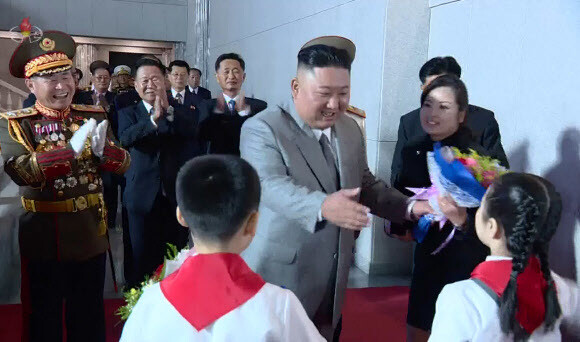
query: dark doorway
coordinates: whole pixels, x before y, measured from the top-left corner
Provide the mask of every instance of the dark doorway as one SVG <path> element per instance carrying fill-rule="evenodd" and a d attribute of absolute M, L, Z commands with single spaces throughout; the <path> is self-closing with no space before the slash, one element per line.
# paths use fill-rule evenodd
<path fill-rule="evenodd" d="M 109 64 L 112 69 L 119 65 L 126 65 L 130 67 L 132 71 L 134 71 L 134 67 L 137 60 L 146 54 L 136 53 L 111 52 L 109 52 Z"/>

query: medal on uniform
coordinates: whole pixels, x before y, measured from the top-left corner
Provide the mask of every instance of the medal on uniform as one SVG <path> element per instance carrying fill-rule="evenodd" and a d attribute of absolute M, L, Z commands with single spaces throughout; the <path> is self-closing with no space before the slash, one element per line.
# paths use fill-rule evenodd
<path fill-rule="evenodd" d="M 94 191 L 93 190 L 97 189 L 97 185 L 96 185 L 92 183 L 91 182 L 88 186 L 88 188 L 90 191 Z"/>
<path fill-rule="evenodd" d="M 77 185 L 77 181 L 76 178 L 72 177 L 68 177 L 66 181 L 66 185 L 71 188 L 76 186 Z"/>
<path fill-rule="evenodd" d="M 66 140 L 66 139 L 65 135 L 61 132 L 60 134 L 59 132 L 59 139 L 62 140 Z"/>
<path fill-rule="evenodd" d="M 80 177 L 79 175 L 79 180 L 80 184 L 82 184 L 83 185 L 88 183 L 88 179 L 87 175 L 81 175 Z"/>
<path fill-rule="evenodd" d="M 59 136 L 56 132 L 52 132 L 50 136 L 51 141 L 55 142 L 59 140 Z"/>
<path fill-rule="evenodd" d="M 80 127 L 78 124 L 74 123 L 73 122 L 70 126 L 71 133 L 72 131 L 73 133 L 77 131 Z"/>
<path fill-rule="evenodd" d="M 60 190 L 64 189 L 65 185 L 65 183 L 63 179 L 57 179 L 54 181 L 54 185 L 55 189 Z"/>
<path fill-rule="evenodd" d="M 65 147 L 66 146 L 66 142 L 62 140 L 60 140 L 57 142 L 57 146 L 61 147 Z"/>

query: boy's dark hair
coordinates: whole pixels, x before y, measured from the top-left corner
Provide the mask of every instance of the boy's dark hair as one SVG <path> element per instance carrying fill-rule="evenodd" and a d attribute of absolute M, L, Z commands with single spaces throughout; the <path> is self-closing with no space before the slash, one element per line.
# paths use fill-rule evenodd
<path fill-rule="evenodd" d="M 457 76 L 459 79 L 461 76 L 461 68 L 457 62 L 454 57 L 449 56 L 445 57 L 436 57 L 431 59 L 424 64 L 421 68 L 419 73 L 419 77 L 423 85 L 427 77 L 435 75 L 450 74 Z"/>
<path fill-rule="evenodd" d="M 94 61 L 90 64 L 89 69 L 91 74 L 94 75 L 96 70 L 101 69 L 105 69 L 109 74 L 110 75 L 111 74 L 111 70 L 110 65 L 106 62 L 101 60 L 98 60 Z M 77 70 L 79 69 L 74 69 Z"/>
<path fill-rule="evenodd" d="M 500 300 L 499 316 L 502 331 L 507 334 L 514 332 L 515 341 L 527 340 L 530 336 L 520 325 L 516 318 L 516 313 L 518 309 L 517 292 L 517 277 L 524 271 L 532 254 L 539 258 L 543 275 L 548 285 L 544 294 L 545 312 L 544 323 L 547 330 L 552 330 L 561 312 L 556 290 L 551 274 L 548 261 L 548 253 L 549 243 L 554 234 L 559 223 L 562 209 L 561 197 L 552 184 L 543 178 L 534 175 L 513 172 L 503 175 L 494 182 L 486 195 L 483 215 L 485 219 L 494 218 L 502 225 L 507 241 L 507 247 L 513 257 L 513 264 L 509 282 Z"/>
<path fill-rule="evenodd" d="M 200 69 L 193 67 L 190 69 L 190 73 L 192 71 L 197 71 L 199 74 L 201 78 L 202 74 L 202 73 Z"/>
<path fill-rule="evenodd" d="M 316 67 L 337 67 L 347 69 L 350 73 L 351 67 L 351 59 L 346 50 L 333 47 L 327 45 L 317 44 L 305 48 L 299 51 L 298 56 L 298 68 L 305 68 L 310 70 Z"/>
<path fill-rule="evenodd" d="M 173 66 L 181 67 L 185 67 L 189 75 L 190 68 L 189 64 L 186 62 L 182 60 L 175 60 L 171 62 L 170 63 L 167 69 L 168 69 L 169 72 L 173 72 L 172 71 Z"/>
<path fill-rule="evenodd" d="M 420 103 L 422 107 L 427 97 L 434 89 L 442 87 L 448 87 L 452 89 L 454 93 L 456 101 L 458 105 L 460 111 L 466 110 L 468 106 L 468 93 L 465 85 L 459 78 L 454 75 L 449 74 L 445 74 L 436 78 L 424 89 L 422 93 Z"/>
<path fill-rule="evenodd" d="M 136 76 L 140 68 L 146 66 L 154 66 L 158 68 L 161 72 L 163 74 L 165 74 L 166 70 L 165 66 L 156 58 L 154 59 L 147 57 L 143 57 L 136 62 L 135 67 L 135 71 L 134 75 Z"/>
<path fill-rule="evenodd" d="M 245 71 L 245 63 L 241 56 L 239 54 L 235 53 L 225 53 L 227 54 L 223 54 L 218 57 L 215 63 L 215 71 L 217 72 L 220 66 L 220 64 L 223 60 L 227 60 L 229 59 L 238 61 L 243 71 Z M 201 71 L 200 74 L 201 76 Z"/>
<path fill-rule="evenodd" d="M 179 171 L 176 183 L 176 194 L 178 206 L 194 237 L 207 241 L 218 242 L 226 242 L 237 233 L 244 221 L 252 211 L 258 210 L 261 192 L 259 176 L 251 165 L 245 160 L 233 155 L 206 155 L 189 160 Z"/>

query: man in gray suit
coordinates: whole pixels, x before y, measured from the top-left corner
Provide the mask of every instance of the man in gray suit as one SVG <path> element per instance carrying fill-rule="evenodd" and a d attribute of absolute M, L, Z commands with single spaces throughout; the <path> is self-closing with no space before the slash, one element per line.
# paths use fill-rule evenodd
<path fill-rule="evenodd" d="M 350 91 L 350 68 L 355 52 L 355 45 L 348 39 L 333 36 L 316 38 L 303 46 L 298 55 L 298 72 L 290 84 L 294 104 L 289 112 L 282 109 L 258 114 L 244 123 L 241 135 L 241 155 L 257 169 L 262 185 L 259 225 L 255 239 L 242 255 L 250 266 L 267 281 L 290 289 L 298 296 L 310 317 L 328 340 L 338 340 L 342 307 L 354 243 L 354 233 L 369 224 L 368 212 L 395 221 L 401 221 L 411 216 L 420 215 L 432 211 L 427 202 L 414 202 L 374 177 L 368 168 L 362 132 L 353 119 L 344 114 L 349 103 Z"/>

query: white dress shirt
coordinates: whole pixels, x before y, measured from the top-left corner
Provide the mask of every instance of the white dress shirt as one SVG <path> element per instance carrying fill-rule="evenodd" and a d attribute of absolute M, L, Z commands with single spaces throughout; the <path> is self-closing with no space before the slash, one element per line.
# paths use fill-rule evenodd
<path fill-rule="evenodd" d="M 192 88 L 191 86 L 188 86 L 190 91 L 191 92 L 195 94 L 197 94 L 199 89 L 199 87 Z"/>
<path fill-rule="evenodd" d="M 238 115 L 242 116 L 246 116 L 251 114 L 251 112 L 250 108 L 248 104 L 245 105 L 247 105 L 246 109 L 243 110 L 238 112 Z M 226 106 L 227 106 L 230 100 L 232 100 L 232 98 L 225 94 L 223 94 L 224 100 L 225 98 Z M 239 93 L 237 96 L 233 98 L 233 100 L 237 103 L 239 99 Z"/>
<path fill-rule="evenodd" d="M 171 90 L 172 96 L 172 97 L 177 100 L 176 96 L 178 93 L 181 94 L 182 100 L 184 103 L 185 99 L 185 94 L 186 92 L 184 88 L 182 91 L 178 92 L 172 88 Z"/>

